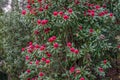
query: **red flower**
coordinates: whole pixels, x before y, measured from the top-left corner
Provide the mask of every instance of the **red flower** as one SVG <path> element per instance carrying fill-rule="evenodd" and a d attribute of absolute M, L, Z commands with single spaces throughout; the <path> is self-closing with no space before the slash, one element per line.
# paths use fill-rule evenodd
<path fill-rule="evenodd" d="M 30 14 L 36 15 L 36 8 L 32 8 L 30 11 Z"/>
<path fill-rule="evenodd" d="M 53 47 L 54 45 L 54 48 L 58 48 L 59 46 L 59 44 L 58 43 L 54 43 Z"/>
<path fill-rule="evenodd" d="M 32 64 L 34 62 L 30 61 L 29 64 Z"/>
<path fill-rule="evenodd" d="M 57 16 L 58 14 L 57 10 L 56 12 L 55 10 L 53 13 L 54 16 Z"/>
<path fill-rule="evenodd" d="M 31 5 L 28 4 L 27 7 L 29 10 L 31 7 Z"/>
<path fill-rule="evenodd" d="M 38 0 L 39 4 L 42 0 Z"/>
<path fill-rule="evenodd" d="M 25 51 L 25 48 L 22 48 L 22 51 Z"/>
<path fill-rule="evenodd" d="M 63 11 L 60 11 L 59 14 L 61 16 L 63 16 Z"/>
<path fill-rule="evenodd" d="M 89 7 L 94 7 L 94 4 L 88 4 Z"/>
<path fill-rule="evenodd" d="M 42 61 L 46 61 L 46 58 L 42 57 L 41 61 L 42 59 Z"/>
<path fill-rule="evenodd" d="M 32 0 L 27 0 L 28 3 L 32 2 L 30 1 Z"/>
<path fill-rule="evenodd" d="M 22 15 L 25 15 L 26 14 L 26 10 L 22 10 Z"/>
<path fill-rule="evenodd" d="M 36 60 L 35 64 L 38 65 L 40 61 Z"/>
<path fill-rule="evenodd" d="M 54 40 L 52 37 L 48 39 L 49 42 L 53 42 Z"/>
<path fill-rule="evenodd" d="M 50 42 L 54 42 L 56 40 L 56 36 L 53 36 L 49 38 L 48 41 Z"/>
<path fill-rule="evenodd" d="M 47 10 L 48 9 L 48 5 L 44 5 L 46 6 L 43 8 Z"/>
<path fill-rule="evenodd" d="M 47 53 L 47 57 L 50 58 L 51 56 L 51 54 L 49 53 Z"/>
<path fill-rule="evenodd" d="M 30 78 L 27 78 L 27 80 L 30 80 Z"/>
<path fill-rule="evenodd" d="M 41 51 L 45 50 L 45 46 L 41 46 L 40 49 Z"/>
<path fill-rule="evenodd" d="M 31 49 L 27 49 L 28 54 L 29 53 L 32 53 L 34 51 Z"/>
<path fill-rule="evenodd" d="M 29 41 L 29 45 L 32 45 L 34 43 L 30 42 Z"/>
<path fill-rule="evenodd" d="M 105 65 L 107 62 L 106 58 L 103 62 Z"/>
<path fill-rule="evenodd" d="M 37 43 L 35 46 L 36 49 L 40 48 L 40 47 Z"/>
<path fill-rule="evenodd" d="M 120 44 L 116 47 L 119 49 L 120 49 Z"/>
<path fill-rule="evenodd" d="M 32 0 L 32 5 L 34 2 L 34 0 Z"/>
<path fill-rule="evenodd" d="M 76 5 L 80 3 L 78 0 L 75 0 L 74 2 Z"/>
<path fill-rule="evenodd" d="M 101 7 L 106 8 L 106 4 L 102 4 L 104 5 Z"/>
<path fill-rule="evenodd" d="M 31 58 L 28 56 L 25 57 L 26 61 L 27 61 Z"/>
<path fill-rule="evenodd" d="M 82 26 L 79 26 L 79 29 L 82 30 Z"/>
<path fill-rule="evenodd" d="M 41 72 L 39 74 L 40 77 L 44 76 L 44 74 L 45 73 Z"/>
<path fill-rule="evenodd" d="M 38 26 L 39 24 L 40 26 L 41 21 L 39 18 L 37 21 Z"/>
<path fill-rule="evenodd" d="M 50 28 L 45 28 L 44 31 L 46 33 L 48 33 L 50 30 Z"/>
<path fill-rule="evenodd" d="M 95 12 L 91 12 L 90 15 L 93 17 L 95 14 Z"/>
<path fill-rule="evenodd" d="M 68 42 L 67 45 L 67 47 L 70 47 L 68 48 L 72 47 L 72 43 Z"/>
<path fill-rule="evenodd" d="M 75 48 L 70 48 L 71 53 L 72 52 L 75 52 Z"/>
<path fill-rule="evenodd" d="M 42 12 L 43 10 L 42 6 L 40 9 L 39 7 L 39 11 Z"/>
<path fill-rule="evenodd" d="M 103 68 L 102 69 L 101 67 L 97 69 L 101 72 L 103 72 Z"/>
<path fill-rule="evenodd" d="M 35 78 L 32 78 L 32 80 L 35 80 Z"/>
<path fill-rule="evenodd" d="M 74 52 L 76 54 L 80 53 L 79 52 L 78 49 L 75 49 Z"/>
<path fill-rule="evenodd" d="M 70 69 L 70 73 L 73 73 L 75 71 L 75 67 L 71 67 Z"/>
<path fill-rule="evenodd" d="M 93 10 L 88 10 L 88 14 L 93 17 L 94 17 L 95 13 L 95 11 Z"/>
<path fill-rule="evenodd" d="M 46 64 L 49 64 L 50 62 L 50 60 L 48 58 L 46 61 Z"/>
<path fill-rule="evenodd" d="M 53 39 L 56 40 L 56 36 L 52 36 Z"/>
<path fill-rule="evenodd" d="M 112 17 L 113 17 L 113 13 L 110 13 L 109 16 Z"/>
<path fill-rule="evenodd" d="M 92 29 L 93 28 L 89 29 L 89 33 L 93 33 L 95 31 Z"/>
<path fill-rule="evenodd" d="M 85 78 L 83 77 L 81 77 L 80 80 L 85 80 Z"/>
<path fill-rule="evenodd" d="M 32 71 L 29 69 L 25 72 L 30 73 Z"/>
<path fill-rule="evenodd" d="M 34 49 L 34 46 L 33 45 L 29 45 L 29 47 L 28 48 L 32 50 Z"/>
<path fill-rule="evenodd" d="M 100 5 L 96 5 L 95 7 L 97 10 L 100 9 Z"/>
<path fill-rule="evenodd" d="M 35 35 L 38 35 L 39 33 L 38 29 L 37 31 L 36 29 L 34 32 Z"/>
<path fill-rule="evenodd" d="M 69 18 L 69 16 L 67 15 L 65 15 L 63 16 L 64 20 L 70 19 Z"/>
<path fill-rule="evenodd" d="M 88 15 L 87 14 L 85 10 L 84 12 L 84 16 Z"/>
<path fill-rule="evenodd" d="M 68 14 L 69 12 L 71 14 L 73 11 L 70 7 L 68 10 Z"/>
<path fill-rule="evenodd" d="M 105 14 L 104 12 L 101 12 L 97 15 L 102 16 L 106 15 Z"/>
<path fill-rule="evenodd" d="M 48 22 L 48 20 L 42 20 L 41 23 L 43 25 L 47 24 Z"/>

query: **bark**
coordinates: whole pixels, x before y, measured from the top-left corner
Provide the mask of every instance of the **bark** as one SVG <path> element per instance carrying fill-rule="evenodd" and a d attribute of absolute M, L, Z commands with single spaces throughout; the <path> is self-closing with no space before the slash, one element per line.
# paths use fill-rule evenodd
<path fill-rule="evenodd" d="M 10 73 L 9 75 L 8 73 L 8 80 L 12 80 L 11 77 Z"/>

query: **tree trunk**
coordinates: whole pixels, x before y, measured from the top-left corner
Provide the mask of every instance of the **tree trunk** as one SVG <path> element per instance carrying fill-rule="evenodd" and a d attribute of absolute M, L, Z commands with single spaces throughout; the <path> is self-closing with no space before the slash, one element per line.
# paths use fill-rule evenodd
<path fill-rule="evenodd" d="M 12 80 L 11 77 L 10 73 L 9 75 L 8 73 L 8 80 Z"/>

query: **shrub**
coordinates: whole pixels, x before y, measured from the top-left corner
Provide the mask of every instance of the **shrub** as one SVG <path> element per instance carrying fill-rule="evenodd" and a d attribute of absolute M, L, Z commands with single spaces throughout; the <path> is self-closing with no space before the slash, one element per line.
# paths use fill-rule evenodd
<path fill-rule="evenodd" d="M 32 31 L 33 40 L 27 44 L 27 46 L 22 48 L 22 55 L 25 59 L 26 70 L 21 73 L 20 79 L 27 80 L 25 79 L 32 80 L 33 79 L 38 80 L 44 79 L 42 80 L 94 80 L 98 78 L 104 79 L 107 69 L 111 67 L 109 60 L 109 56 L 111 55 L 113 51 L 111 50 L 115 50 L 117 49 L 117 45 L 116 41 L 113 36 L 114 36 L 117 31 L 117 29 L 119 29 L 114 26 L 115 20 L 115 15 L 108 9 L 107 8 L 105 4 L 103 5 L 88 2 L 84 1 L 79 2 L 78 0 L 73 1 L 71 0 L 58 0 L 60 1 L 52 0 L 45 1 L 39 0 L 32 1 L 28 0 L 27 9 L 21 11 L 21 15 L 24 17 L 28 17 L 32 22 L 31 23 L 35 26 L 31 26 L 34 27 Z"/>

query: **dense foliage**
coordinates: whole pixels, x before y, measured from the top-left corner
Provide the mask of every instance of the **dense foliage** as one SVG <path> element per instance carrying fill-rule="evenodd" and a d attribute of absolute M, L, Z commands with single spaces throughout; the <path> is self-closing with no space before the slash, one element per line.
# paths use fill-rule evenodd
<path fill-rule="evenodd" d="M 1 28 L 1 37 L 0 35 L 1 40 L 0 45 L 1 43 L 1 50 L 2 52 L 0 54 L 1 60 L 2 60 L 4 65 L 1 65 L 4 67 L 1 67 L 2 70 L 8 73 L 11 77 L 18 78 L 19 73 L 23 68 L 24 67 L 23 64 L 24 66 L 23 61 L 23 57 L 22 59 L 20 52 L 21 54 L 21 50 L 22 46 L 24 46 L 30 39 L 30 32 L 31 34 L 30 29 L 31 29 L 30 26 L 32 24 L 27 24 L 31 22 L 27 21 L 25 21 L 25 19 L 17 12 L 11 12 L 13 13 L 9 13 L 4 15 L 0 17 L 1 19 L 0 18 L 1 22 L 0 20 Z"/>
<path fill-rule="evenodd" d="M 20 12 L 18 11 L 14 11 L 10 13 L 0 16 L 0 39 L 1 37 L 0 46 L 0 51 L 1 49 L 0 56 L 1 60 L 3 60 L 2 70 L 9 74 L 12 79 L 10 80 L 20 80 L 18 79 L 25 80 L 90 80 L 101 79 L 99 80 L 105 79 L 107 80 L 106 75 L 108 70 L 111 66 L 111 57 L 114 58 L 117 56 L 120 46 L 115 38 L 119 33 L 120 29 L 119 22 L 119 15 L 120 9 L 119 11 L 120 2 L 115 0 L 110 1 L 108 0 L 97 0 L 99 1 L 94 0 L 90 1 L 82 0 L 26 0 L 26 8 Z"/>
<path fill-rule="evenodd" d="M 116 47 L 115 43 L 110 43 L 114 40 L 110 40 L 111 36 L 113 36 L 116 30 L 116 27 L 112 25 L 115 23 L 115 19 L 114 14 L 107 9 L 105 4 L 103 5 L 99 5 L 83 1 L 80 2 L 76 0 L 77 1 L 68 1 L 64 0 L 56 1 L 52 0 L 42 2 L 42 0 L 34 1 L 30 1 L 28 0 L 27 9 L 28 10 L 22 10 L 22 13 L 23 17 L 28 16 L 30 17 L 30 19 L 34 25 L 33 34 L 33 35 L 35 39 L 30 42 L 29 43 L 25 48 L 22 48 L 23 52 L 22 53 L 26 60 L 25 65 L 26 63 L 27 70 L 19 77 L 22 79 L 28 79 L 32 78 L 36 79 L 36 78 L 40 79 L 49 80 L 59 80 L 63 79 L 68 80 L 93 80 L 97 77 L 100 76 L 105 77 L 105 72 L 107 68 L 111 67 L 108 60 L 110 55 L 112 54 L 112 51 L 110 51 Z"/>

